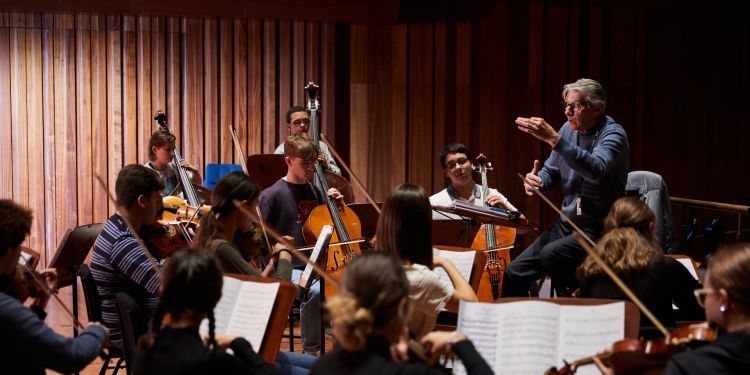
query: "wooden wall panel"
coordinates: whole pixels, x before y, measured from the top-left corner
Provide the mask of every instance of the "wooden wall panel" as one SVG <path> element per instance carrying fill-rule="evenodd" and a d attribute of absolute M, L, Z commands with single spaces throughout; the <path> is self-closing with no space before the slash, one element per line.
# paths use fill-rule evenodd
<path fill-rule="evenodd" d="M 187 159 L 202 169 L 207 162 L 238 162 L 226 127 L 235 125 L 246 155 L 273 151 L 286 135 L 284 116 L 288 105 L 305 103 L 302 86 L 311 80 L 321 85 L 322 129 L 377 200 L 383 200 L 395 185 L 411 180 L 433 193 L 446 185 L 436 154 L 447 142 L 461 141 L 477 152 L 486 152 L 497 168 L 488 178 L 530 217 L 546 225 L 557 216 L 534 198 L 527 198 L 515 174 L 528 172 L 534 159 L 545 160 L 550 147 L 517 131 L 512 121 L 518 116 L 541 116 L 557 128 L 566 120 L 559 106 L 561 85 L 583 76 L 601 80 L 610 95 L 608 111 L 629 132 L 632 169 L 652 170 L 664 176 L 673 195 L 748 204 L 747 184 L 744 140 L 750 137 L 748 103 L 750 96 L 747 29 L 750 18 L 749 6 L 739 1 L 708 3 L 697 9 L 672 1 L 655 4 L 650 2 L 616 3 L 595 0 L 566 2 L 470 2 L 449 5 L 437 19 L 386 24 L 350 24 L 295 20 L 137 15 L 112 13 L 0 13 L 0 160 L 2 197 L 11 197 L 31 206 L 37 219 L 29 244 L 51 253 L 66 226 L 104 221 L 114 210 L 92 177 L 99 173 L 112 190 L 117 173 L 126 162 L 145 162 L 146 140 L 154 129 L 153 112 L 164 109 Z"/>
<path fill-rule="evenodd" d="M 320 46 L 329 43 L 321 39 L 333 35 L 320 32 L 324 25 L 316 22 L 267 20 L 169 17 L 86 13 L 0 13 L 0 140 L 0 186 L 3 198 L 11 198 L 32 209 L 36 219 L 27 245 L 44 253 L 43 262 L 48 262 L 63 232 L 69 227 L 106 220 L 114 208 L 95 179 L 96 174 L 102 176 L 111 192 L 121 167 L 130 163 L 144 163 L 148 157 L 147 143 L 155 127 L 153 117 L 156 110 L 165 110 L 183 156 L 201 170 L 208 162 L 239 162 L 228 129 L 229 124 L 236 126 L 245 154 L 271 152 L 286 133 L 283 116 L 288 105 L 303 98 L 303 85 L 308 77 L 321 78 Z M 327 73 L 332 77 L 336 73 L 331 66 Z"/>
<path fill-rule="evenodd" d="M 77 210 L 80 222 L 93 223 L 93 189 L 99 187 L 93 185 L 93 150 L 92 127 L 91 86 L 91 17 L 87 14 L 77 14 L 75 20 L 75 67 L 76 77 L 75 81 L 76 95 L 76 110 L 77 132 L 76 138 L 77 158 L 77 175 L 81 178 L 77 178 Z"/>
<path fill-rule="evenodd" d="M 27 88 L 26 107 L 29 138 L 28 142 L 29 196 L 29 207 L 34 211 L 34 216 L 28 246 L 34 249 L 45 249 L 45 244 L 44 228 L 46 211 L 45 196 L 46 184 L 45 186 L 44 161 L 45 150 L 44 143 L 44 123 L 42 99 L 43 95 L 42 55 L 41 14 L 26 14 L 26 68 Z"/>
<path fill-rule="evenodd" d="M 117 170 L 109 171 L 108 125 L 107 96 L 107 68 L 106 19 L 104 15 L 91 15 L 90 23 L 91 29 L 91 73 L 91 94 L 92 150 L 92 167 L 94 176 L 99 176 L 105 181 L 111 181 L 110 176 L 115 174 Z M 95 179 L 93 183 L 93 223 L 102 223 L 106 221 L 110 212 L 110 204 L 106 193 Z M 80 224 L 89 224 L 85 221 Z"/>
<path fill-rule="evenodd" d="M 2 13 L 0 16 L 0 120 L 3 124 L 0 127 L 0 167 L 3 171 L 12 172 L 13 168 L 12 149 L 11 95 L 11 80 L 13 79 L 11 73 L 11 49 L 10 38 L 11 30 L 9 23 L 10 13 Z M 2 199 L 12 199 L 13 183 L 12 173 L 0 173 L 0 188 Z"/>

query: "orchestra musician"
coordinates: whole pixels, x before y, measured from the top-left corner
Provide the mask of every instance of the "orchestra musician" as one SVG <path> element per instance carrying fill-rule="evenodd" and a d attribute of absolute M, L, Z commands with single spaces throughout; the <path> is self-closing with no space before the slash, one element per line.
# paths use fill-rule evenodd
<path fill-rule="evenodd" d="M 536 117 L 527 118 L 519 117 L 514 121 L 519 129 L 548 144 L 553 149 L 542 167 L 536 159 L 531 171 L 525 175 L 524 187 L 528 195 L 533 195 L 532 188 L 545 192 L 561 185 L 563 194 L 562 211 L 592 238 L 598 238 L 603 226 L 603 220 L 614 201 L 624 195 L 628 170 L 629 146 L 624 129 L 606 114 L 606 95 L 601 83 L 590 79 L 580 79 L 564 86 L 562 91 L 563 107 L 567 120 L 558 132 L 542 118 Z M 558 296 L 569 296 L 578 286 L 575 271 L 587 255 L 572 234 L 572 228 L 560 218 L 506 267 L 503 280 L 502 297 L 528 296 L 531 283 L 546 274 L 550 276 Z"/>
<path fill-rule="evenodd" d="M 192 247 L 206 251 L 214 256 L 223 272 L 250 275 L 261 276 L 261 272 L 247 261 L 234 241 L 235 236 L 250 229 L 251 219 L 235 207 L 234 200 L 239 201 L 252 212 L 255 212 L 260 188 L 250 177 L 241 172 L 232 172 L 221 177 L 213 190 L 211 212 L 203 217 Z M 276 369 L 283 374 L 308 373 L 316 357 L 296 353 L 278 352 L 277 356 Z M 291 254 L 289 250 L 285 250 L 282 244 L 276 243 L 273 248 L 279 251 L 279 260 L 273 277 L 282 280 L 290 281 L 292 269 L 291 262 Z M 273 263 L 268 263 L 271 268 Z"/>
<path fill-rule="evenodd" d="M 305 244 L 302 234 L 302 226 L 314 208 L 324 202 L 324 194 L 311 183 L 315 170 L 315 165 L 318 161 L 319 149 L 306 134 L 296 134 L 288 137 L 284 145 L 284 157 L 287 168 L 287 174 L 271 186 L 261 192 L 259 199 L 259 203 L 262 215 L 268 223 L 276 229 L 281 234 L 291 236 L 295 245 L 300 246 Z M 310 287 L 306 296 L 301 305 L 301 329 L 303 352 L 314 355 L 320 348 L 320 299 L 320 285 L 316 281 Z M 296 282 L 302 274 L 306 263 L 294 259 L 292 279 Z M 336 188 L 330 188 L 326 194 L 333 197 L 341 204 L 343 197 Z"/>
<path fill-rule="evenodd" d="M 704 307 L 707 321 L 726 332 L 711 343 L 697 349 L 676 355 L 668 363 L 665 371 L 666 375 L 681 374 L 746 374 L 750 368 L 750 244 L 745 243 L 726 247 L 711 258 L 703 289 L 696 290 L 695 295 L 700 305 Z"/>
<path fill-rule="evenodd" d="M 319 359 L 313 367 L 312 374 L 370 374 L 374 375 L 389 374 L 444 374 L 445 370 L 420 362 L 403 363 L 407 358 L 405 338 L 405 318 L 410 287 L 401 260 L 386 254 L 373 252 L 356 257 L 345 269 L 339 294 L 326 303 L 333 323 L 333 335 L 340 345 Z M 450 351 L 461 359 L 469 374 L 492 374 L 493 372 L 466 336 L 458 332 L 431 332 L 421 339 L 422 344 L 435 359 Z M 425 214 L 429 219 L 429 210 Z"/>
<path fill-rule="evenodd" d="M 696 375 L 701 374 L 734 375 L 746 374 L 750 368 L 750 244 L 741 243 L 724 247 L 711 258 L 703 288 L 693 291 L 698 304 L 704 308 L 707 321 L 710 325 L 718 327 L 720 331 L 718 338 L 707 344 L 693 349 L 689 348 L 669 359 L 664 370 L 664 375 Z M 593 357 L 594 362 L 602 374 L 610 375 L 614 373 L 613 369 L 605 365 L 599 357 Z"/>
<path fill-rule="evenodd" d="M 162 192 L 165 196 L 171 194 L 175 189 L 180 181 L 179 175 L 173 161 L 175 157 L 176 141 L 176 137 L 170 132 L 160 129 L 153 133 L 149 141 L 148 149 L 149 153 L 149 161 L 143 165 L 157 172 L 164 185 Z M 199 170 L 194 166 L 183 159 L 180 164 L 186 169 L 190 178 L 195 185 L 202 185 L 202 179 Z"/>
<path fill-rule="evenodd" d="M 21 244 L 30 232 L 32 217 L 31 211 L 9 200 L 0 200 L 0 330 L 4 339 L 0 343 L 0 362 L 3 367 L 3 373 L 16 374 L 45 374 L 45 368 L 63 373 L 77 372 L 93 361 L 107 343 L 109 333 L 105 326 L 94 322 L 88 324 L 78 337 L 70 338 L 58 334 L 43 321 L 46 316 L 45 309 L 50 296 L 42 291 L 34 297 L 29 308 L 25 306 L 21 296 L 14 292 L 11 287 L 21 252 Z M 56 275 L 51 269 L 42 273 L 49 288 L 54 290 Z"/>
<path fill-rule="evenodd" d="M 193 242 L 193 247 L 207 250 L 214 255 L 222 269 L 226 273 L 236 273 L 250 275 L 261 276 L 261 272 L 247 261 L 235 242 L 236 235 L 249 230 L 252 223 L 251 219 L 237 209 L 234 203 L 235 200 L 241 201 L 243 205 L 253 212 L 258 203 L 260 188 L 250 177 L 241 172 L 233 172 L 220 177 L 212 193 L 211 212 L 202 218 L 197 234 Z M 291 258 L 289 251 L 281 251 L 273 278 L 289 281 L 292 273 Z M 275 249 L 283 249 L 282 244 L 276 244 Z M 271 262 L 268 267 L 273 267 Z"/>
<path fill-rule="evenodd" d="M 411 184 L 402 184 L 395 188 L 385 201 L 378 223 L 376 248 L 392 255 L 403 262 L 403 266 L 410 285 L 409 292 L 410 308 L 405 322 L 415 337 L 420 338 L 433 330 L 439 312 L 445 308 L 456 312 L 460 301 L 477 301 L 477 296 L 469 284 L 452 262 L 434 254 L 432 250 L 432 234 L 431 205 L 422 188 Z M 448 275 L 453 285 L 447 285 L 434 271 L 434 267 L 442 267 Z"/>
<path fill-rule="evenodd" d="M 146 312 L 151 312 L 158 302 L 158 290 L 160 282 L 160 273 L 153 269 L 148 258 L 127 225 L 127 221 L 138 231 L 145 227 L 155 223 L 162 207 L 162 193 L 164 184 L 156 172 L 142 165 L 132 164 L 124 167 L 118 174 L 115 184 L 116 203 L 120 213 L 113 214 L 106 222 L 94 245 L 90 268 L 100 296 L 103 322 L 110 330 L 112 343 L 121 344 L 121 332 L 116 307 L 116 293 L 124 292 L 133 297 Z M 126 223 L 120 215 L 125 216 Z"/>
<path fill-rule="evenodd" d="M 688 270 L 676 260 L 661 253 L 653 233 L 655 215 L 648 206 L 636 197 L 625 197 L 616 200 L 604 221 L 604 234 L 593 249 L 618 275 L 636 295 L 654 314 L 658 320 L 668 326 L 674 327 L 676 320 L 705 320 L 704 313 L 693 297 L 693 291 L 700 286 Z M 591 258 L 587 257 L 580 267 L 581 279 L 579 296 L 588 298 L 629 299 Z M 641 315 L 641 337 L 651 338 L 662 337 L 661 333 L 654 328 L 654 324 L 644 315 Z M 675 319 L 672 304 L 679 308 L 679 319 Z"/>
<path fill-rule="evenodd" d="M 482 186 L 474 182 L 472 171 L 474 167 L 474 155 L 465 145 L 458 143 L 451 143 L 442 148 L 439 154 L 439 161 L 444 173 L 450 180 L 450 184 L 444 189 L 430 197 L 430 203 L 434 206 L 448 206 L 453 200 L 461 200 L 482 207 L 485 203 L 492 207 L 504 208 L 510 211 L 517 211 L 516 207 L 511 204 L 507 198 L 496 189 L 490 189 L 490 193 L 487 197 L 483 197 Z M 434 220 L 446 220 L 446 214 L 434 210 L 433 215 Z"/>
<path fill-rule="evenodd" d="M 189 249 L 183 249 L 175 252 L 165 268 L 161 290 L 161 298 L 153 315 L 150 332 L 142 336 L 138 346 L 133 374 L 137 375 L 148 374 L 206 374 L 210 373 L 223 374 L 275 374 L 274 368 L 265 362 L 245 338 L 215 333 L 214 309 L 222 294 L 222 273 L 214 259 L 205 251 Z M 208 319 L 209 334 L 205 344 L 198 331 L 203 319 Z M 234 355 L 227 353 L 225 349 L 231 349 Z M 167 325 L 163 326 L 166 317 Z"/>
<path fill-rule="evenodd" d="M 293 106 L 286 112 L 286 125 L 290 136 L 301 134 L 308 134 L 311 126 L 310 114 L 308 110 L 300 106 Z M 326 144 L 321 141 L 318 146 L 320 150 L 320 154 L 318 156 L 318 160 L 324 169 L 340 175 L 341 171 L 334 159 Z M 277 147 L 274 152 L 276 154 L 285 154 L 285 141 Z"/>

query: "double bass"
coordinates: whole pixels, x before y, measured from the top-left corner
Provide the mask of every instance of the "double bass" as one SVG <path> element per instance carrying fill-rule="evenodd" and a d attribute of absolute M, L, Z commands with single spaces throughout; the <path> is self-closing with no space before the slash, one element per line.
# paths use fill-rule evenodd
<path fill-rule="evenodd" d="M 303 237 L 307 244 L 314 244 L 324 225 L 331 225 L 335 230 L 331 238 L 331 242 L 350 242 L 353 236 L 357 238 L 361 237 L 361 222 L 352 209 L 344 205 L 340 206 L 335 199 L 327 195 L 329 185 L 321 165 L 316 163 L 314 177 L 319 188 L 323 191 L 325 198 L 325 203 L 314 208 L 303 225 L 302 230 Z M 340 275 L 344 266 L 361 253 L 359 244 L 345 244 L 328 250 L 324 270 L 337 279 Z M 320 144 L 320 133 L 318 128 L 317 113 L 319 111 L 318 86 L 311 82 L 305 88 L 308 98 L 307 106 L 311 116 L 312 140 L 316 146 Z M 328 285 L 325 291 L 326 296 L 335 295 L 337 291 L 334 285 Z"/>
<path fill-rule="evenodd" d="M 491 302 L 499 298 L 501 287 L 502 276 L 505 268 L 510 262 L 510 249 L 507 247 L 515 243 L 516 235 L 516 228 L 499 226 L 491 224 L 483 224 L 477 233 L 472 243 L 471 248 L 477 250 L 481 250 L 488 253 L 488 259 L 484 269 L 477 293 L 478 301 L 485 302 Z M 480 153 L 476 160 L 482 183 L 482 197 L 486 198 L 489 194 L 489 189 L 487 179 L 487 172 L 493 169 L 491 162 L 489 162 L 484 154 Z M 486 201 L 483 205 L 487 206 Z"/>

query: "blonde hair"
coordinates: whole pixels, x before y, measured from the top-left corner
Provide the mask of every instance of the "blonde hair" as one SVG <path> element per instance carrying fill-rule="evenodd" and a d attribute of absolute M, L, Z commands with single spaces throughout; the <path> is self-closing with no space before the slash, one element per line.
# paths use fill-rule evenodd
<path fill-rule="evenodd" d="M 346 268 L 341 281 L 342 288 L 340 294 L 329 300 L 326 304 L 335 328 L 334 334 L 343 347 L 349 351 L 360 351 L 364 349 L 368 337 L 374 330 L 384 327 L 398 318 L 402 302 L 408 297 L 409 284 L 401 263 L 398 259 L 385 253 L 373 252 L 356 257 Z"/>
<path fill-rule="evenodd" d="M 608 265 L 617 273 L 628 273 L 640 271 L 645 269 L 660 256 L 661 252 L 653 237 L 652 228 L 655 220 L 655 216 L 649 207 L 637 198 L 631 197 L 624 197 L 614 202 L 604 222 L 605 233 L 596 244 L 594 251 Z M 584 275 L 591 275 L 604 273 L 600 266 L 594 262 L 591 257 L 587 257 L 581 266 Z"/>
<path fill-rule="evenodd" d="M 733 245 L 724 247 L 713 256 L 710 261 L 708 267 L 708 276 L 712 285 L 715 290 L 724 289 L 727 293 L 732 304 L 736 308 L 744 315 L 750 316 L 750 244 L 743 243 Z"/>
<path fill-rule="evenodd" d="M 299 157 L 305 160 L 313 161 L 317 160 L 319 152 L 318 146 L 305 134 L 298 134 L 287 137 L 284 146 L 284 156 Z"/>

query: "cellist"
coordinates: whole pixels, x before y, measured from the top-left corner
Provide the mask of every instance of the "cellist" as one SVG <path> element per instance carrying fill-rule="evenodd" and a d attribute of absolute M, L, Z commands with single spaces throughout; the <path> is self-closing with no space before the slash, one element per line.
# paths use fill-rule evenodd
<path fill-rule="evenodd" d="M 148 145 L 149 161 L 143 165 L 155 171 L 156 171 L 164 184 L 162 192 L 165 196 L 170 194 L 176 187 L 179 181 L 179 176 L 173 162 L 175 157 L 176 141 L 176 137 L 172 134 L 162 129 L 160 129 L 152 134 Z M 190 178 L 195 185 L 202 185 L 202 178 L 198 169 L 193 165 L 182 159 L 182 165 L 187 171 Z"/>
<path fill-rule="evenodd" d="M 93 360 L 106 344 L 108 337 L 108 330 L 99 323 L 90 323 L 77 338 L 70 338 L 60 335 L 44 323 L 45 313 L 44 309 L 50 296 L 44 292 L 33 298 L 30 308 L 25 306 L 19 298 L 24 298 L 14 294 L 10 285 L 18 263 L 20 254 L 20 246 L 29 233 L 32 220 L 31 211 L 9 200 L 0 200 L 0 330 L 3 334 L 3 339 L 0 345 L 0 362 L 4 373 L 21 374 L 45 374 L 45 368 L 64 373 L 76 372 L 82 369 Z M 54 282 L 54 272 L 42 272 L 49 288 Z"/>
<path fill-rule="evenodd" d="M 320 151 L 310 138 L 303 134 L 299 134 L 288 137 L 284 145 L 284 157 L 287 168 L 287 174 L 271 186 L 261 192 L 259 199 L 259 204 L 262 215 L 269 224 L 278 230 L 281 234 L 293 237 L 295 245 L 304 245 L 304 240 L 302 236 L 302 226 L 313 209 L 324 202 L 324 194 L 311 183 Z M 313 283 L 310 288 L 301 306 L 301 326 L 303 351 L 308 354 L 315 354 L 320 348 L 320 290 L 319 283 Z M 295 260 L 293 266 L 292 281 L 298 280 L 304 269 L 305 264 Z M 331 187 L 326 194 L 335 198 L 341 204 L 343 197 L 339 191 Z"/>
<path fill-rule="evenodd" d="M 472 175 L 474 155 L 466 146 L 460 143 L 451 143 L 442 148 L 439 155 L 440 164 L 445 174 L 450 180 L 450 185 L 430 197 L 430 203 L 433 205 L 446 206 L 454 200 L 462 200 L 481 207 L 485 202 L 492 207 L 502 208 L 512 211 L 518 211 L 505 196 L 495 189 L 490 189 L 490 193 L 487 197 L 483 197 L 481 186 L 474 182 Z M 433 211 L 433 220 L 445 220 L 449 214 Z"/>

